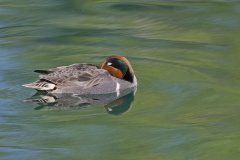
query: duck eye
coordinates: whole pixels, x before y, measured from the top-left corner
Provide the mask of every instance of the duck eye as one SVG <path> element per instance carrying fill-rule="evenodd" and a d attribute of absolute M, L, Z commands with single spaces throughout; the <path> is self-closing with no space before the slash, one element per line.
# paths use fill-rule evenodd
<path fill-rule="evenodd" d="M 110 66 L 113 64 L 110 62 L 108 62 L 107 65 Z"/>

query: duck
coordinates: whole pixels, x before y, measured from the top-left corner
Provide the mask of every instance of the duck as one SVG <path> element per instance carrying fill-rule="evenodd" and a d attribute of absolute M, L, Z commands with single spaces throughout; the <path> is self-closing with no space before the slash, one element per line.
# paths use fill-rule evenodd
<path fill-rule="evenodd" d="M 137 79 L 134 73 L 134 71 L 128 59 L 124 56 L 114 55 L 115 56 L 110 56 L 105 59 L 102 64 L 99 65 L 83 63 L 84 64 L 74 64 L 66 66 L 62 66 L 50 69 L 44 70 L 34 70 L 34 72 L 39 73 L 39 78 L 37 81 L 27 84 L 22 85 L 28 88 L 36 89 L 37 91 L 55 94 L 65 94 L 92 95 L 107 94 L 116 93 L 118 96 L 123 91 L 127 89 L 136 89 L 137 85 Z"/>

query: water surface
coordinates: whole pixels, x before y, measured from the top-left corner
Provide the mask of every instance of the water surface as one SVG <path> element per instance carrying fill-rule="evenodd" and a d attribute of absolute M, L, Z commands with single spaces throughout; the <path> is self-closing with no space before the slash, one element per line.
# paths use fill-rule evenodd
<path fill-rule="evenodd" d="M 184 160 L 191 159 L 203 160 L 208 159 L 238 159 L 240 155 L 240 120 L 239 116 L 240 94 L 240 38 L 240 3 L 236 1 L 176 1 L 152 0 L 148 1 L 142 0 L 134 1 L 118 0 L 113 1 L 101 0 L 88 1 L 70 0 L 41 0 L 37 1 L 21 0 L 0 0 L 0 130 L 0 159 L 6 160 L 15 159 L 25 160 L 30 159 L 111 159 L 162 159 L 167 160 L 180 159 Z M 120 54 L 127 57 L 131 62 L 138 78 L 139 87 L 131 108 L 122 114 L 118 115 L 109 114 L 104 106 L 100 105 L 74 109 L 60 108 L 48 106 L 38 110 L 38 104 L 22 102 L 32 96 L 35 91 L 24 88 L 20 85 L 36 80 L 37 74 L 33 73 L 33 69 L 43 69 L 76 63 L 89 63 L 100 64 L 108 55 Z"/>

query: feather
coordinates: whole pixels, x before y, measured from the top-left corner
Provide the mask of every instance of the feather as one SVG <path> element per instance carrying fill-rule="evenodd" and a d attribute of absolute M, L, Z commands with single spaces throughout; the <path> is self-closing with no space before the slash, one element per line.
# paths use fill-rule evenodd
<path fill-rule="evenodd" d="M 21 85 L 28 88 L 32 88 L 37 90 L 46 91 L 55 89 L 55 87 L 56 85 L 47 81 L 42 80 L 38 80 L 38 81 L 32 83 Z"/>
<path fill-rule="evenodd" d="M 54 71 L 48 70 L 34 70 L 34 72 L 42 74 L 49 74 L 53 72 Z"/>
<path fill-rule="evenodd" d="M 103 82 L 104 77 L 108 77 L 108 75 L 110 75 L 107 71 L 100 69 L 98 66 L 89 64 L 72 64 L 74 65 L 67 66 L 63 66 L 55 68 L 44 70 L 35 70 L 35 72 L 40 73 L 39 77 L 40 79 L 32 83 L 27 84 L 23 85 L 24 87 L 31 88 L 41 91 L 50 91 L 50 92 L 54 90 L 62 90 L 62 88 L 66 88 L 70 87 L 75 86 L 74 88 L 78 87 L 79 90 L 84 89 L 90 88 L 96 86 L 102 82 Z"/>

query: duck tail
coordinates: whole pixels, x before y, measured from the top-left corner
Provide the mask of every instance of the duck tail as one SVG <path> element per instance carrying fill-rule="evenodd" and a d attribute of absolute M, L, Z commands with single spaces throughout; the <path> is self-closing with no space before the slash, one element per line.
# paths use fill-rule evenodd
<path fill-rule="evenodd" d="M 25 87 L 34 89 L 42 91 L 47 91 L 52 90 L 56 88 L 56 85 L 52 83 L 50 83 L 46 81 L 42 80 L 37 80 L 39 81 L 36 81 L 32 83 L 21 85 Z"/>

